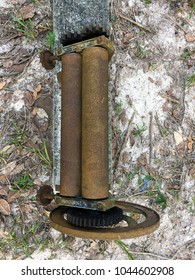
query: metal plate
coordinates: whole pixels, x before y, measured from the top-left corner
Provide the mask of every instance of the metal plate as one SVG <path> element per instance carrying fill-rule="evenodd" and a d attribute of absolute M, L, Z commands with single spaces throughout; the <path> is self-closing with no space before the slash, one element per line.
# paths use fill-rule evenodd
<path fill-rule="evenodd" d="M 114 205 L 124 210 L 124 214 L 123 221 L 126 222 L 126 226 L 120 226 L 104 228 L 80 228 L 70 225 L 65 218 L 65 215 L 67 211 L 68 207 L 59 207 L 54 210 L 50 215 L 50 223 L 53 228 L 63 233 L 74 237 L 78 237 L 88 239 L 109 240 L 124 239 L 128 239 L 137 237 L 149 234 L 156 230 L 158 228 L 160 219 L 158 214 L 153 210 L 147 207 L 136 204 L 120 201 L 116 201 Z M 145 220 L 140 222 L 134 220 L 128 214 L 134 215 L 138 214 L 146 218 Z"/>

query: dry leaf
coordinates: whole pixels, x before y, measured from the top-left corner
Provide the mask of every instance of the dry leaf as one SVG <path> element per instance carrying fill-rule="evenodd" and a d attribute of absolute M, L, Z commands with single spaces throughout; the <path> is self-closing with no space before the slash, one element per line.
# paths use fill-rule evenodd
<path fill-rule="evenodd" d="M 10 215 L 11 212 L 10 207 L 7 201 L 3 199 L 0 199 L 0 213 L 2 213 L 4 215 Z"/>
<path fill-rule="evenodd" d="M 26 62 L 19 64 L 15 64 L 10 67 L 11 71 L 15 72 L 16 73 L 22 73 L 24 70 L 27 63 L 28 62 Z"/>
<path fill-rule="evenodd" d="M 31 93 L 27 92 L 24 94 L 25 101 L 26 100 L 28 105 L 31 106 L 34 104 L 34 99 Z"/>
<path fill-rule="evenodd" d="M 9 185 L 6 184 L 6 185 L 2 184 L 0 185 L 0 193 L 2 191 L 3 192 L 5 191 L 7 197 L 9 191 Z M 3 191 L 2 190 L 3 190 Z"/>
<path fill-rule="evenodd" d="M 3 188 L 0 188 L 0 196 L 7 196 L 8 195 L 7 191 Z"/>
<path fill-rule="evenodd" d="M 0 238 L 7 238 L 9 235 L 10 234 L 6 231 L 4 231 L 0 229 Z"/>
<path fill-rule="evenodd" d="M 35 89 L 33 93 L 34 99 L 36 100 L 38 96 L 38 94 L 41 90 L 42 86 L 39 84 Z"/>
<path fill-rule="evenodd" d="M 20 173 L 24 170 L 24 163 L 18 165 L 13 169 L 14 170 L 10 172 L 9 175 L 13 175 L 11 176 L 16 175 Z"/>
<path fill-rule="evenodd" d="M 186 139 L 188 139 L 188 147 L 189 153 L 191 153 L 193 149 L 193 141 L 192 136 L 190 136 Z"/>
<path fill-rule="evenodd" d="M 16 165 L 16 161 L 13 161 L 9 163 L 3 168 L 2 167 L 1 174 L 6 175 L 8 175 L 15 169 Z"/>
<path fill-rule="evenodd" d="M 0 82 L 0 90 L 2 90 L 6 84 L 6 82 Z"/>
<path fill-rule="evenodd" d="M 183 142 L 183 138 L 181 134 L 179 132 L 175 131 L 174 132 L 174 137 L 176 144 L 177 145 L 178 145 Z"/>
<path fill-rule="evenodd" d="M 13 64 L 13 60 L 6 60 L 3 64 L 3 68 L 7 69 L 11 67 Z"/>
<path fill-rule="evenodd" d="M 1 182 L 5 182 L 7 179 L 8 178 L 4 175 L 0 174 L 0 180 Z"/>
<path fill-rule="evenodd" d="M 33 5 L 32 4 L 28 4 L 30 5 L 23 6 L 20 10 L 19 16 L 21 16 L 23 20 L 29 19 L 33 18 L 33 17 L 35 14 L 35 9 Z"/>
<path fill-rule="evenodd" d="M 48 116 L 46 112 L 43 108 L 37 108 L 37 114 L 39 118 L 44 119 L 44 118 L 48 119 Z"/>
<path fill-rule="evenodd" d="M 195 35 L 190 33 L 187 33 L 185 36 L 187 42 L 194 42 L 195 40 Z"/>
<path fill-rule="evenodd" d="M 19 197 L 20 197 L 20 193 L 21 195 L 20 191 L 16 191 L 18 192 L 9 192 L 7 199 L 8 202 L 11 203 Z"/>
<path fill-rule="evenodd" d="M 34 107 L 32 113 L 31 114 L 33 117 L 37 114 L 38 108 L 36 107 Z"/>

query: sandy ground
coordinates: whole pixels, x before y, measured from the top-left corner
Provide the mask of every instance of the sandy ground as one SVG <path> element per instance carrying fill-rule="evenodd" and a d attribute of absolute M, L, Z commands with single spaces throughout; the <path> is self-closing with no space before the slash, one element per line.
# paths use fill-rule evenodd
<path fill-rule="evenodd" d="M 0 23 L 1 36 L 0 41 L 0 156 L 0 259 L 7 259 L 120 259 L 195 259 L 195 183 L 195 124 L 194 120 L 195 108 L 195 7 L 193 1 L 177 1 L 155 0 L 147 1 L 135 0 L 111 1 L 111 32 L 116 50 L 110 64 L 110 73 L 109 90 L 112 102 L 112 124 L 113 136 L 112 147 L 113 169 L 113 186 L 111 192 L 118 198 L 150 207 L 157 211 L 161 218 L 160 228 L 150 235 L 133 239 L 123 240 L 119 243 L 114 241 L 95 241 L 65 236 L 50 228 L 48 218 L 48 211 L 36 203 L 35 196 L 39 186 L 50 183 L 52 175 L 51 163 L 45 151 L 52 157 L 51 145 L 52 123 L 52 71 L 47 71 L 40 65 L 39 52 L 47 46 L 45 37 L 52 30 L 51 15 L 51 7 L 44 4 L 49 1 L 1 0 L 0 5 L 1 12 Z M 24 25 L 29 24 L 27 29 L 15 20 L 23 8 L 26 16 Z"/>

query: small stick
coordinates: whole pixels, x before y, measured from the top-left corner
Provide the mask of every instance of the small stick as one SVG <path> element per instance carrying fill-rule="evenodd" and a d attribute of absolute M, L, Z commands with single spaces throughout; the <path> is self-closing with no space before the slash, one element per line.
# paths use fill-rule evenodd
<path fill-rule="evenodd" d="M 158 115 L 156 114 L 154 118 L 155 118 L 157 124 L 161 137 L 163 137 L 163 135 L 161 125 L 159 121 Z"/>
<path fill-rule="evenodd" d="M 179 101 L 168 96 L 164 96 L 160 94 L 160 96 L 168 100 L 169 100 L 174 103 L 180 104 L 180 102 Z"/>
<path fill-rule="evenodd" d="M 186 34 L 187 34 L 187 32 L 182 26 L 169 16 L 167 14 L 166 18 L 169 19 L 176 25 Z"/>
<path fill-rule="evenodd" d="M 152 152 L 153 151 L 152 138 L 152 126 L 153 116 L 152 112 L 148 113 L 150 114 L 149 131 L 149 167 L 151 167 Z"/>
<path fill-rule="evenodd" d="M 130 22 L 131 23 L 137 26 L 147 32 L 151 32 L 150 33 L 152 32 L 149 28 L 145 26 L 140 23 L 133 20 L 120 14 L 119 13 L 119 17 Z"/>
<path fill-rule="evenodd" d="M 131 131 L 131 124 L 133 120 L 135 113 L 136 112 L 134 112 L 129 121 L 127 130 L 123 139 L 123 141 L 121 145 L 120 144 L 120 149 L 117 154 L 118 154 L 116 161 L 115 168 L 114 167 L 115 171 L 115 173 L 117 169 L 120 161 L 121 160 L 122 152 L 122 151 L 125 147 L 130 135 Z"/>

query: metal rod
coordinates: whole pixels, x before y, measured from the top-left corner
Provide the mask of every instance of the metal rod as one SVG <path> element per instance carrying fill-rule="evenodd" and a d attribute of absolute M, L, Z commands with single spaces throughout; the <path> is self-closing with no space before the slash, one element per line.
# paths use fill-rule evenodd
<path fill-rule="evenodd" d="M 82 197 L 88 199 L 102 199 L 107 198 L 109 194 L 108 161 L 108 62 L 109 58 L 107 49 L 99 47 L 91 47 L 84 50 L 82 54 Z"/>
<path fill-rule="evenodd" d="M 67 196 L 72 197 L 81 195 L 81 97 L 81 55 L 76 53 L 70 53 L 62 56 L 62 80 L 61 123 L 61 157 L 60 180 L 60 194 L 63 196 Z"/>

